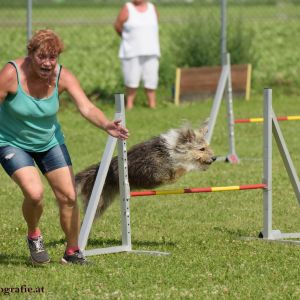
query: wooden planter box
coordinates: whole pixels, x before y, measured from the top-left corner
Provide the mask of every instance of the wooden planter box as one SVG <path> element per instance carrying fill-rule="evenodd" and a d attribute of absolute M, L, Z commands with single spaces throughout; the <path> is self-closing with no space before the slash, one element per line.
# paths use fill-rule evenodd
<path fill-rule="evenodd" d="M 213 98 L 217 89 L 218 82 L 221 74 L 222 66 L 215 66 L 213 67 L 205 67 L 183 68 L 177 68 L 176 73 L 176 82 L 175 87 L 174 100 L 177 105 L 181 102 L 186 101 L 198 100 L 210 98 Z M 242 98 L 246 100 L 250 100 L 251 76 L 251 70 L 252 72 L 251 64 L 244 64 L 242 65 L 231 65 L 231 73 L 232 85 L 233 99 L 238 98 Z"/>

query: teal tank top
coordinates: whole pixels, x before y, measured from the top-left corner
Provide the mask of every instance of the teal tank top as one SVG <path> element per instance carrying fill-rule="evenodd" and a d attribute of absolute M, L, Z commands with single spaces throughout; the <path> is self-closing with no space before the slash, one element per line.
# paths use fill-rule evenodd
<path fill-rule="evenodd" d="M 64 143 L 64 137 L 59 123 L 57 119 L 57 114 L 59 107 L 58 82 L 62 65 L 59 65 L 59 71 L 56 79 L 55 88 L 51 96 L 43 99 L 34 98 L 26 93 L 23 89 L 20 82 L 20 75 L 18 67 L 14 61 L 10 62 L 16 68 L 18 84 L 17 93 L 8 95 L 0 106 L 0 147 L 9 145 L 20 148 L 27 151 L 34 152 L 41 152 L 46 151 L 53 147 Z"/>

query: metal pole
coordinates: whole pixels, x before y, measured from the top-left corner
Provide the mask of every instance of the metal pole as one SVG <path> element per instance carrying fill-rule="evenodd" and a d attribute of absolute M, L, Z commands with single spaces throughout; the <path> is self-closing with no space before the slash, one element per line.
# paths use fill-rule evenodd
<path fill-rule="evenodd" d="M 233 106 L 232 91 L 231 70 L 231 64 L 230 55 L 228 52 L 226 55 L 226 64 L 228 67 L 227 88 L 227 103 L 226 101 L 227 107 L 227 119 L 228 125 L 229 145 L 229 152 L 227 157 L 226 160 L 227 161 L 231 163 L 238 163 L 239 161 L 235 148 L 234 127 L 234 119 Z"/>
<path fill-rule="evenodd" d="M 102 159 L 97 174 L 88 205 L 86 211 L 81 228 L 79 236 L 79 246 L 81 250 L 85 250 L 87 243 L 88 239 L 96 212 L 97 208 L 103 188 L 109 167 L 114 151 L 117 141 L 117 139 L 111 136 L 109 136 Z"/>
<path fill-rule="evenodd" d="M 226 65 L 226 61 L 227 45 L 226 41 L 227 41 L 227 0 L 221 0 L 221 61 L 222 65 Z"/>
<path fill-rule="evenodd" d="M 299 204 L 300 204 L 300 184 L 298 176 L 287 146 L 276 117 L 273 110 L 273 123 L 272 121 L 273 127 L 273 134 L 275 138 L 276 143 L 283 161 L 291 183 L 292 185 Z"/>
<path fill-rule="evenodd" d="M 264 213 L 263 228 L 263 239 L 273 239 L 272 232 L 272 90 L 265 88 L 264 91 L 264 151 L 263 155 L 264 159 L 263 184 L 266 184 L 266 188 L 264 189 L 263 196 L 264 200 L 263 209 Z"/>
<path fill-rule="evenodd" d="M 227 65 L 225 64 L 222 68 L 221 75 L 218 84 L 216 93 L 213 102 L 213 104 L 209 119 L 208 126 L 208 131 L 205 137 L 208 143 L 212 142 L 211 141 L 216 121 L 220 107 L 222 99 L 226 85 L 229 70 Z"/>
<path fill-rule="evenodd" d="M 228 76 L 228 70 L 229 72 L 226 62 L 227 51 L 226 42 L 226 0 L 221 0 L 221 56 L 222 70 L 221 75 L 218 84 L 217 90 L 214 98 L 213 105 L 209 120 L 208 128 L 208 132 L 206 135 L 206 140 L 210 143 L 212 136 L 217 116 L 221 102 Z"/>
<path fill-rule="evenodd" d="M 32 0 L 27 0 L 27 44 L 31 38 L 32 34 Z"/>
<path fill-rule="evenodd" d="M 118 139 L 118 162 L 119 176 L 119 180 L 121 207 L 121 218 L 122 240 L 122 245 L 127 247 L 127 251 L 132 250 L 131 238 L 130 217 L 130 189 L 129 184 L 128 173 L 127 154 L 126 141 Z M 125 107 L 124 94 L 115 94 L 116 111 L 120 112 L 122 121 L 121 125 L 125 127 Z"/>

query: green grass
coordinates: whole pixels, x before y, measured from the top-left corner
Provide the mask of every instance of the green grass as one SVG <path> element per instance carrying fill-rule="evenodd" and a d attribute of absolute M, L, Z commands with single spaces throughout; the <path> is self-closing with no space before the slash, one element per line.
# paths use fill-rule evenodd
<path fill-rule="evenodd" d="M 28 254 L 25 241 L 26 227 L 21 212 L 22 195 L 16 186 L 1 169 L 0 174 L 1 229 L 0 248 L 0 287 L 44 287 L 44 294 L 12 293 L 10 299 L 30 298 L 63 299 L 299 299 L 300 295 L 298 265 L 300 248 L 294 245 L 264 242 L 260 240 L 244 240 L 243 237 L 256 237 L 262 228 L 262 192 L 258 190 L 248 191 L 164 196 L 135 198 L 131 200 L 131 219 L 133 249 L 165 251 L 170 252 L 170 256 L 154 256 L 123 253 L 90 257 L 91 266 L 61 266 L 58 262 L 64 252 L 64 237 L 59 225 L 57 205 L 46 182 L 45 205 L 41 226 L 52 261 L 46 268 L 35 268 L 26 264 Z M 242 163 L 235 165 L 217 162 L 207 171 L 189 173 L 174 185 L 161 188 L 198 187 L 260 183 L 262 178 L 262 124 L 240 124 L 235 127 L 236 149 Z M 139 105 L 127 114 L 127 125 L 131 133 L 128 143 L 128 147 L 173 127 L 179 127 L 184 118 L 196 126 L 209 116 L 212 101 L 189 103 L 178 107 L 160 102 L 155 112 Z M 64 103 L 59 115 L 76 171 L 100 160 L 107 138 L 105 133 L 95 128 L 80 117 L 71 104 Z M 274 142 L 273 173 L 273 228 L 288 232 L 298 232 L 300 227 L 299 216 L 300 211 L 280 157 Z M 120 245 L 120 228 L 119 205 L 117 200 L 103 217 L 94 223 L 87 249 Z M 226 107 L 222 104 L 211 145 L 217 155 L 225 155 L 228 150 L 226 122 Z M 300 166 L 298 133 L 300 129 L 300 122 L 281 122 L 280 124 L 297 170 Z M 235 118 L 262 117 L 262 93 L 257 93 L 249 102 L 234 101 Z M 299 107 L 298 97 L 287 97 L 275 89 L 273 102 L 276 115 L 296 115 Z M 99 103 L 110 118 L 114 115 L 113 104 Z"/>

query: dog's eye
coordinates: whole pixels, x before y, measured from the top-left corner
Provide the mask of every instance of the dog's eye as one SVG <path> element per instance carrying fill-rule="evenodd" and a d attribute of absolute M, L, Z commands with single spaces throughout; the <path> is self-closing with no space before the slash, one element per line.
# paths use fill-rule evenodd
<path fill-rule="evenodd" d="M 205 151 L 205 147 L 203 147 L 199 149 L 201 152 Z"/>

